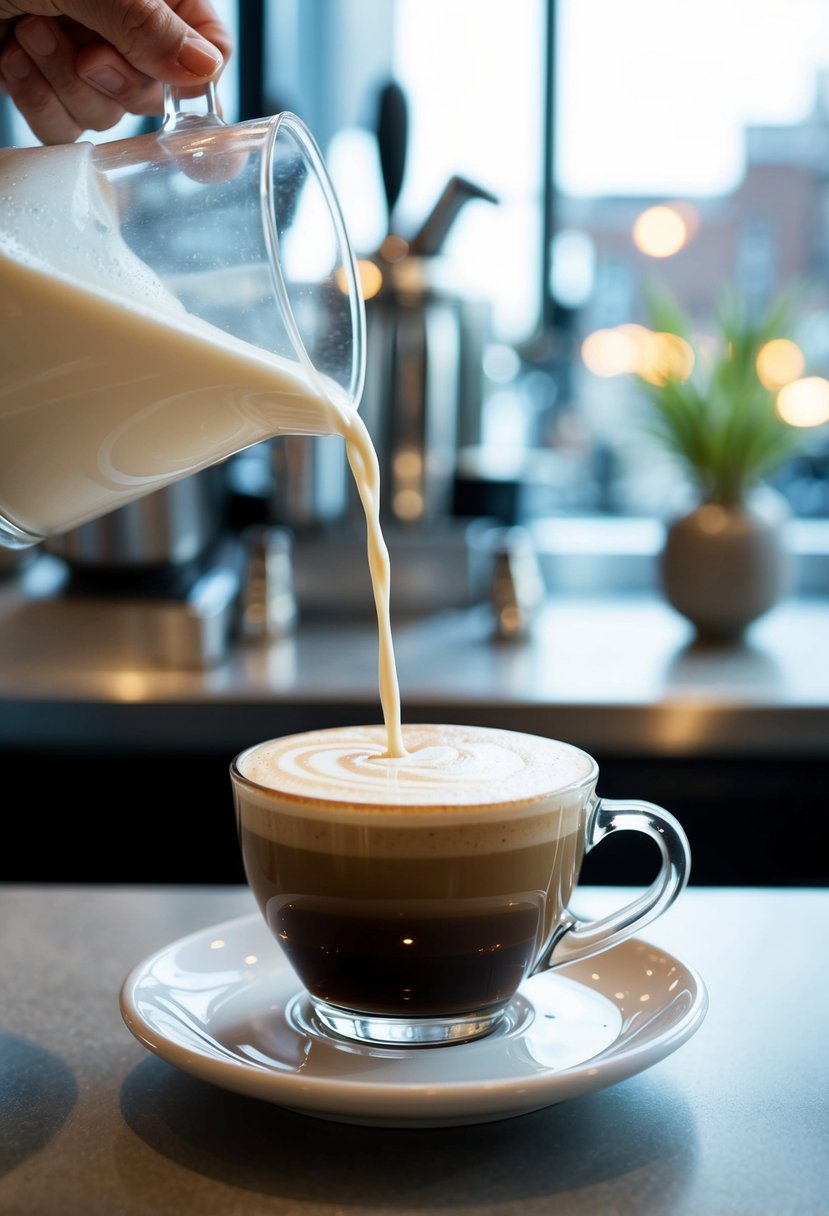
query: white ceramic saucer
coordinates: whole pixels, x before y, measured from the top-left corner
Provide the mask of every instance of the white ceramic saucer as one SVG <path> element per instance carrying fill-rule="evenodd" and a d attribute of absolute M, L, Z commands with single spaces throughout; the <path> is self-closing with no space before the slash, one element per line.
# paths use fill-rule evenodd
<path fill-rule="evenodd" d="M 512 1003 L 504 1023 L 487 1037 L 461 1045 L 410 1049 L 365 1048 L 325 1036 L 313 1028 L 301 987 L 258 912 L 207 928 L 170 944 L 134 968 L 122 984 L 119 1006 L 128 1029 L 145 1047 L 181 1070 L 224 1088 L 320 1118 L 354 1124 L 423 1127 L 486 1122 L 524 1114 L 615 1083 L 649 1067 L 684 1043 L 700 1025 L 707 1010 L 707 994 L 701 979 L 687 964 L 636 938 L 591 959 L 537 975 L 526 982 Z"/>

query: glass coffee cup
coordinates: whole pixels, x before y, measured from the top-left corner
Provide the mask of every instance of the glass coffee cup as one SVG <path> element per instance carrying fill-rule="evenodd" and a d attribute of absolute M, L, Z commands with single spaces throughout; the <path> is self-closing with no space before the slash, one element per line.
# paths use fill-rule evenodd
<path fill-rule="evenodd" d="M 0 545 L 21 549 L 67 531 L 277 434 L 332 434 L 359 404 L 365 375 L 364 306 L 355 260 L 336 195 L 319 149 L 306 125 L 290 112 L 233 125 L 221 121 L 212 88 L 194 99 L 168 87 L 166 120 L 159 131 L 114 142 L 0 150 L 0 184 L 4 198 L 0 216 Z"/>
<path fill-rule="evenodd" d="M 371 1046 L 410 1047 L 456 1044 L 490 1033 L 500 1024 L 522 983 L 535 973 L 607 950 L 646 926 L 670 906 L 687 883 L 691 855 L 684 831 L 672 814 L 648 802 L 597 797 L 598 765 L 589 754 L 565 742 L 505 730 L 457 726 L 404 726 L 405 756 L 387 754 L 385 729 L 375 726 L 320 730 L 266 741 L 239 753 L 229 768 L 245 876 L 265 920 L 307 994 L 307 1022 L 319 1031 Z M 642 832 L 658 844 L 661 862 L 650 888 L 612 914 L 595 921 L 582 921 L 570 910 L 585 854 L 617 830 Z"/>

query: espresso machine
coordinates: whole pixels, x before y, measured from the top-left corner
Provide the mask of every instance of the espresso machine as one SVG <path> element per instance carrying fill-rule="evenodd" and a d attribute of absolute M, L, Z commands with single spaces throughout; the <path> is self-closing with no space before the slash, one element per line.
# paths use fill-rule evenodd
<path fill-rule="evenodd" d="M 455 290 L 443 256 L 446 240 L 461 210 L 472 202 L 498 203 L 496 196 L 460 175 L 452 176 L 418 230 L 408 238 L 398 233 L 394 214 L 404 178 L 408 117 L 405 97 L 396 82 L 388 82 L 379 93 L 376 134 L 387 217 L 387 233 L 374 253 L 359 262 L 366 312 L 366 380 L 359 409 L 377 451 L 381 478 L 381 518 L 393 565 L 392 606 L 399 614 L 457 605 L 467 600 L 465 523 L 453 516 L 453 497 L 458 451 L 479 442 L 484 352 L 490 334 L 491 306 Z M 305 610 L 372 610 L 364 576 L 363 515 L 340 441 L 286 436 L 273 440 L 275 517 L 294 534 L 296 595 Z"/>
<path fill-rule="evenodd" d="M 113 657 L 153 667 L 207 669 L 225 658 L 238 615 L 243 569 L 238 543 L 231 541 L 226 526 L 228 491 L 226 466 L 217 464 L 43 543 L 44 556 L 54 561 L 53 593 L 75 619 L 83 616 L 96 619 Z"/>
<path fill-rule="evenodd" d="M 440 255 L 447 235 L 462 206 L 475 199 L 495 200 L 493 196 L 462 177 L 452 177 L 420 231 L 409 242 L 393 234 L 386 237 L 372 262 L 378 276 L 378 288 L 366 302 L 368 365 L 361 412 L 381 457 L 384 480 L 382 507 L 385 518 L 399 526 L 434 523 L 450 514 L 458 448 L 477 442 L 483 384 L 483 356 L 490 323 L 489 306 L 455 292 L 441 277 Z"/>

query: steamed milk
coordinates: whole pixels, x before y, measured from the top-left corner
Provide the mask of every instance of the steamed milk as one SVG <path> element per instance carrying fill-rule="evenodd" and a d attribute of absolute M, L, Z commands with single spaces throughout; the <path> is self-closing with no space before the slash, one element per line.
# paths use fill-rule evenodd
<path fill-rule="evenodd" d="M 558 924 L 575 888 L 584 853 L 583 815 L 597 775 L 592 758 L 570 745 L 516 732 L 460 726 L 404 725 L 405 757 L 388 756 L 383 727 L 329 729 L 275 739 L 249 749 L 235 763 L 234 793 L 245 874 L 266 921 L 309 992 L 324 1001 L 366 1012 L 423 1016 L 497 1008 L 510 998 Z"/>
<path fill-rule="evenodd" d="M 381 697 L 391 753 L 401 754 L 399 700 L 388 611 L 389 583 L 388 557 L 379 524 L 379 473 L 375 451 L 361 418 L 331 382 L 310 383 L 298 365 L 235 339 L 189 314 L 120 238 L 117 221 L 92 162 L 92 145 L 85 143 L 0 154 L 0 514 L 23 531 L 40 538 L 66 531 L 275 434 L 342 434 L 366 513 L 369 535 L 369 563 L 379 623 Z"/>
<path fill-rule="evenodd" d="M 412 724 L 405 726 L 406 755 L 398 758 L 386 755 L 383 730 L 376 726 L 332 728 L 276 738 L 249 748 L 236 763 L 242 776 L 264 789 L 245 792 L 252 814 L 260 811 L 266 826 L 276 798 L 286 811 L 293 803 L 313 825 L 307 830 L 317 837 L 326 824 L 343 819 L 362 830 L 377 822 L 381 810 L 384 823 L 397 824 L 415 817 L 427 834 L 439 824 L 457 829 L 461 850 L 464 825 L 472 816 L 493 822 L 493 847 L 515 842 L 532 845 L 542 809 L 558 816 L 583 800 L 577 789 L 594 773 L 595 763 L 588 754 L 569 744 L 519 732 L 472 726 Z M 477 834 L 473 848 L 481 848 Z"/>
<path fill-rule="evenodd" d="M 66 530 L 276 433 L 329 433 L 337 429 L 346 406 L 337 404 L 334 385 L 327 396 L 308 383 L 295 363 L 269 355 L 190 315 L 123 242 L 91 161 L 91 144 L 15 151 L 13 162 L 0 155 L 0 318 L 3 359 L 0 371 L 0 508 L 20 527 L 42 537 Z"/>

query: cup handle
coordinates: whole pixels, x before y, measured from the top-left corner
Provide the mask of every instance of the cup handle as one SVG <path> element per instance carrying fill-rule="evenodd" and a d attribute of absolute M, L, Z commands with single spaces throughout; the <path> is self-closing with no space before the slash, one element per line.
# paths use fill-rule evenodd
<path fill-rule="evenodd" d="M 659 872 L 649 888 L 636 899 L 613 913 L 594 921 L 581 921 L 567 911 L 549 943 L 532 973 L 591 956 L 619 943 L 662 915 L 686 886 L 690 869 L 690 848 L 685 832 L 675 817 L 661 807 L 645 801 L 597 799 L 590 813 L 585 831 L 587 853 L 614 831 L 638 831 L 650 836 L 658 845 L 662 860 Z"/>

